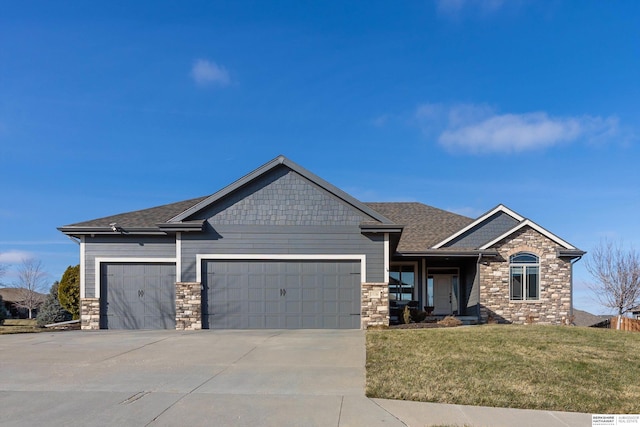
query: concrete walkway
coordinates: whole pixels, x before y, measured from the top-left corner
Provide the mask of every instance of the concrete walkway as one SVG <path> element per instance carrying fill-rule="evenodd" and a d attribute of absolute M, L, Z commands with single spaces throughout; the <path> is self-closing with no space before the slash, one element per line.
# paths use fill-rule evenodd
<path fill-rule="evenodd" d="M 149 331 L 52 332 L 0 336 L 0 423 L 4 426 L 62 425 L 101 426 L 339 426 L 427 426 L 444 424 L 478 426 L 591 426 L 591 415 L 419 403 L 365 398 L 364 393 L 365 370 L 364 335 L 363 331 L 295 331 L 199 331 L 195 332 Z"/>

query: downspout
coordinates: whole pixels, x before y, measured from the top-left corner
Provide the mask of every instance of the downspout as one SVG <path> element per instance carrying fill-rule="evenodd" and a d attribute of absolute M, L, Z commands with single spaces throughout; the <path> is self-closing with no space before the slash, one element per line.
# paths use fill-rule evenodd
<path fill-rule="evenodd" d="M 481 284 L 480 275 L 480 265 L 482 257 L 482 253 L 479 253 L 476 266 L 477 291 L 478 296 L 477 303 L 477 307 L 476 311 L 477 311 L 478 322 L 482 321 L 481 320 L 480 300 L 481 296 L 480 289 Z"/>
<path fill-rule="evenodd" d="M 570 285 L 570 293 L 571 301 L 569 314 L 569 318 L 570 322 L 573 322 L 573 303 L 574 299 L 573 296 L 574 280 L 574 276 L 573 265 L 577 262 L 582 258 L 582 256 L 578 256 L 580 257 L 575 258 L 570 261 L 571 276 Z"/>

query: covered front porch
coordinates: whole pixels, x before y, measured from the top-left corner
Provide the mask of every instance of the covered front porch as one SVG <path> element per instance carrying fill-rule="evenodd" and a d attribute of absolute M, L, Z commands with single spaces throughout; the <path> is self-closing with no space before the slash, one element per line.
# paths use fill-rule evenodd
<path fill-rule="evenodd" d="M 392 259 L 389 266 L 389 310 L 391 324 L 405 323 L 403 313 L 405 307 L 409 307 L 412 321 L 416 322 L 440 320 L 447 316 L 453 316 L 459 319 L 465 324 L 478 324 L 480 319 L 478 263 L 480 259 L 478 253 L 464 254 L 448 254 L 397 256 Z"/>

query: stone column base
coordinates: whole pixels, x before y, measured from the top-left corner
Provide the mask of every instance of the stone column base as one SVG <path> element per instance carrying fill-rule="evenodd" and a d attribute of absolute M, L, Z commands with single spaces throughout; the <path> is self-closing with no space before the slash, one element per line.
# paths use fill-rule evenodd
<path fill-rule="evenodd" d="M 82 298 L 80 304 L 81 305 L 80 309 L 81 329 L 84 330 L 96 330 L 100 329 L 100 302 L 99 298 Z"/>
<path fill-rule="evenodd" d="M 201 284 L 197 282 L 176 282 L 176 297 L 175 301 L 176 311 L 176 330 L 198 330 L 202 329 L 202 311 L 201 288 Z"/>
<path fill-rule="evenodd" d="M 362 283 L 361 288 L 362 303 L 361 314 L 361 328 L 366 329 L 370 326 L 389 326 L 389 290 L 388 283 Z"/>

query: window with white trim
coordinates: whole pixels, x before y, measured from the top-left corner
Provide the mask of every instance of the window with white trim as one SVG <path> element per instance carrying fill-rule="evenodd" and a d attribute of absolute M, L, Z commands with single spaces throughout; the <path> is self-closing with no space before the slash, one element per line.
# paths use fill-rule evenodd
<path fill-rule="evenodd" d="M 534 254 L 525 252 L 520 252 L 509 257 L 510 267 L 510 300 L 514 301 L 533 300 L 539 300 L 540 296 L 540 274 L 539 257 Z"/>

